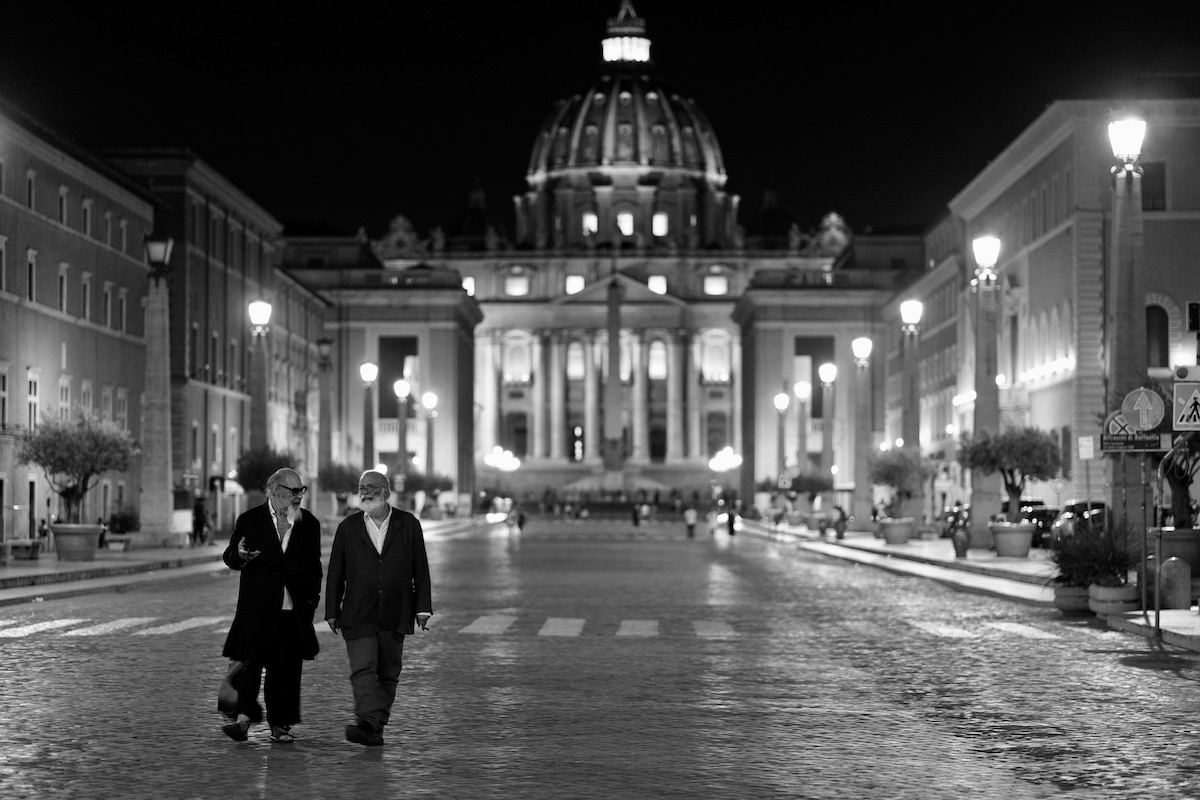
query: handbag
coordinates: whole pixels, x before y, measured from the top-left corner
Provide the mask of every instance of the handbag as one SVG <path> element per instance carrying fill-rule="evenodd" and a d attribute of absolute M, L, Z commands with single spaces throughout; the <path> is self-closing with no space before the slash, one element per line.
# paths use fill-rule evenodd
<path fill-rule="evenodd" d="M 229 668 L 218 689 L 218 700 L 217 704 L 218 710 L 231 720 L 235 720 L 237 716 L 236 712 L 238 699 L 238 692 L 232 683 L 245 667 L 245 662 L 237 660 L 231 660 Z"/>

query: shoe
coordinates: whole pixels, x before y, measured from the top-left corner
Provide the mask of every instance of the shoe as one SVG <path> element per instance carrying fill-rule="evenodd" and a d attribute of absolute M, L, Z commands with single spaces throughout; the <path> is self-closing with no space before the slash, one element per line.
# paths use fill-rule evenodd
<path fill-rule="evenodd" d="M 370 747 L 373 746 L 380 746 L 384 744 L 384 740 L 382 736 L 357 725 L 347 725 L 345 732 L 345 736 L 348 741 Z"/>
<path fill-rule="evenodd" d="M 233 722 L 222 726 L 222 731 L 230 738 L 235 741 L 246 741 L 248 737 L 248 730 L 251 723 L 248 719 L 241 722 Z"/>
<path fill-rule="evenodd" d="M 271 726 L 270 742 L 277 743 L 290 744 L 295 742 L 295 738 L 290 732 L 290 726 Z"/>

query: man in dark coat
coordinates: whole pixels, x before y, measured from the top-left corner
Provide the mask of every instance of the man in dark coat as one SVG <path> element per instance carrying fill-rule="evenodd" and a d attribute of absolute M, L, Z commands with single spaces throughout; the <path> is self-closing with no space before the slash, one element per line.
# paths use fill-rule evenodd
<path fill-rule="evenodd" d="M 322 574 L 320 551 L 320 525 L 316 518 L 298 505 L 306 490 L 296 472 L 285 467 L 272 475 L 266 485 L 267 502 L 240 515 L 223 558 L 227 566 L 241 573 L 236 613 L 223 649 L 223 656 L 245 664 L 232 683 L 237 692 L 236 719 L 222 729 L 234 741 L 245 741 L 249 725 L 262 721 L 263 713 L 258 698 L 264 667 L 266 671 L 264 692 L 272 742 L 293 743 L 290 727 L 300 721 L 301 662 L 315 658 L 319 648 L 312 622 L 319 603 Z"/>
<path fill-rule="evenodd" d="M 430 574 L 421 525 L 415 516 L 388 504 L 388 479 L 377 471 L 366 471 L 359 480 L 360 511 L 345 518 L 337 528 L 332 547 L 326 585 L 326 619 L 333 632 L 341 632 L 346 642 L 357 723 L 346 727 L 347 740 L 369 746 L 383 745 L 382 729 L 388 722 L 400 674 L 404 635 L 415 633 L 415 624 L 424 629 L 432 612 Z"/>

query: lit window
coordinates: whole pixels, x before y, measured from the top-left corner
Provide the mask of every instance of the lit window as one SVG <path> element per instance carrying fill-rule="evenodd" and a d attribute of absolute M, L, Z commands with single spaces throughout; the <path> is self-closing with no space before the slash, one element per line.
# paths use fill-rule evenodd
<path fill-rule="evenodd" d="M 585 277 L 581 275 L 567 275 L 565 282 L 565 292 L 569 295 L 577 294 L 583 290 L 585 286 Z"/>
<path fill-rule="evenodd" d="M 705 275 L 703 286 L 705 294 L 715 296 L 728 294 L 728 279 L 725 275 L 715 274 Z"/>
<path fill-rule="evenodd" d="M 634 231 L 633 214 L 629 212 L 621 212 L 617 214 L 617 226 L 623 236 L 627 237 L 632 236 Z"/>
<path fill-rule="evenodd" d="M 598 231 L 598 216 L 593 212 L 584 212 L 582 216 L 582 227 L 584 235 L 595 235 Z"/>
<path fill-rule="evenodd" d="M 668 217 L 667 212 L 657 212 L 653 215 L 652 222 L 652 231 L 654 236 L 659 237 L 663 237 L 667 235 L 669 230 Z"/>
<path fill-rule="evenodd" d="M 462 285 L 468 296 L 475 296 L 475 277 L 467 276 L 463 278 Z"/>
<path fill-rule="evenodd" d="M 662 341 L 656 340 L 650 344 L 648 359 L 648 375 L 651 380 L 662 380 L 666 379 L 668 370 L 667 361 L 667 350 L 665 345 Z"/>
<path fill-rule="evenodd" d="M 730 351 L 727 342 L 720 340 L 709 340 L 704 343 L 702 348 L 701 367 L 704 379 L 711 382 L 729 382 L 731 369 Z"/>
<path fill-rule="evenodd" d="M 567 347 L 566 370 L 568 380 L 582 380 L 585 376 L 586 369 L 585 364 L 584 348 L 579 342 L 573 342 Z"/>
<path fill-rule="evenodd" d="M 520 296 L 528 296 L 530 288 L 528 275 L 523 273 L 511 273 L 505 276 L 504 286 L 506 295 L 515 297 Z"/>
<path fill-rule="evenodd" d="M 514 342 L 507 347 L 504 358 L 504 380 L 508 383 L 528 383 L 530 379 L 530 357 L 528 345 L 524 342 Z"/>
<path fill-rule="evenodd" d="M 650 290 L 658 294 L 663 295 L 667 294 L 667 280 L 665 276 L 661 275 L 650 275 L 647 280 L 647 285 Z"/>

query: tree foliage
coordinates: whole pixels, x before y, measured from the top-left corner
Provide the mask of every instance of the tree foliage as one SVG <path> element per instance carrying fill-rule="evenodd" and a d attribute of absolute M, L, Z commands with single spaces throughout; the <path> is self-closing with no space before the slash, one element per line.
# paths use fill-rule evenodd
<path fill-rule="evenodd" d="M 934 470 L 933 465 L 912 448 L 895 448 L 874 454 L 869 462 L 869 477 L 872 483 L 890 487 L 894 495 L 894 515 L 901 518 L 904 504 L 920 489 L 924 482 L 932 477 Z"/>
<path fill-rule="evenodd" d="M 330 462 L 321 466 L 318 471 L 318 481 L 322 490 L 331 492 L 338 496 L 342 496 L 356 493 L 358 488 L 362 470 L 346 464 Z"/>
<path fill-rule="evenodd" d="M 77 421 L 51 420 L 44 422 L 23 437 L 17 456 L 17 462 L 35 464 L 42 468 L 52 489 L 63 499 L 68 523 L 80 523 L 83 502 L 89 492 L 104 473 L 112 471 L 121 472 L 128 470 L 139 449 L 129 432 L 89 415 L 83 415 Z"/>
<path fill-rule="evenodd" d="M 244 451 L 237 459 L 236 466 L 239 482 L 247 491 L 264 491 L 268 480 L 279 468 L 295 468 L 297 461 L 294 455 L 287 451 L 276 451 L 268 446 Z"/>
<path fill-rule="evenodd" d="M 833 489 L 833 479 L 831 475 L 812 472 L 802 472 L 792 477 L 789 490 L 798 494 L 808 495 L 810 499 L 823 492 L 827 492 Z"/>
<path fill-rule="evenodd" d="M 983 474 L 1000 473 L 1009 498 L 1008 511 L 1010 519 L 1018 519 L 1021 498 L 1028 480 L 1048 480 L 1056 476 L 1061 467 L 1061 454 L 1058 440 L 1054 435 L 1034 427 L 1010 428 L 994 436 L 986 431 L 964 437 L 960 444 L 958 460 L 963 467 Z"/>

